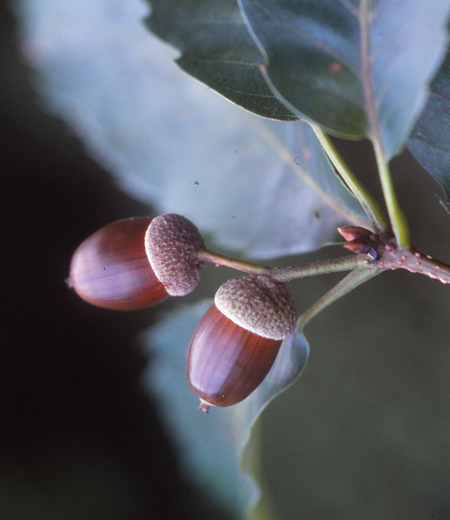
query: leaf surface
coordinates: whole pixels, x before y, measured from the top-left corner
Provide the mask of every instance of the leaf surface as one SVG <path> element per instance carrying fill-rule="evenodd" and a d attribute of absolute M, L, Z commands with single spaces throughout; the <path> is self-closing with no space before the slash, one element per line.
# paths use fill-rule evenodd
<path fill-rule="evenodd" d="M 152 13 L 147 22 L 150 29 L 161 38 L 173 45 L 183 53 L 177 62 L 183 70 L 205 83 L 235 103 L 256 114 L 274 119 L 287 120 L 298 119 L 272 93 L 262 76 L 258 66 L 263 63 L 262 58 L 249 33 L 235 0 L 224 0 L 211 2 L 210 0 L 192 0 L 188 2 L 177 0 L 151 0 Z"/>
<path fill-rule="evenodd" d="M 51 111 L 68 122 L 84 142 L 94 157 L 113 173 L 123 189 L 159 212 L 177 212 L 192 220 L 202 232 L 211 234 L 217 245 L 256 258 L 269 258 L 313 250 L 336 238 L 336 226 L 345 224 L 368 225 L 358 204 L 336 177 L 316 138 L 307 124 L 302 122 L 284 123 L 261 118 L 232 105 L 180 70 L 172 61 L 176 53 L 148 32 L 140 19 L 146 15 L 140 3 L 120 1 L 121 8 L 110 9 L 107 2 L 99 2 L 59 0 L 56 7 L 62 20 L 70 20 L 70 24 L 55 24 L 48 13 L 53 3 L 26 4 L 23 30 L 30 62 L 35 71 L 41 93 Z"/>
<path fill-rule="evenodd" d="M 447 42 L 446 25 L 450 11 L 450 2 L 446 0 L 431 0 L 425 3 L 421 0 L 323 0 L 312 2 L 305 0 L 239 0 L 249 27 L 260 50 L 265 56 L 265 72 L 268 83 L 294 113 L 303 114 L 337 134 L 355 137 L 367 136 L 380 141 L 388 159 L 398 153 L 405 143 L 415 121 L 426 102 L 427 86 L 444 56 Z"/>
<path fill-rule="evenodd" d="M 391 158 L 402 149 L 412 128 L 426 101 L 428 85 L 444 56 L 447 40 L 445 27 L 450 13 L 449 0 L 360 0 L 237 0 L 217 0 L 212 3 L 205 0 L 153 0 L 153 12 L 148 22 L 151 30 L 183 52 L 178 62 L 182 68 L 240 106 L 266 117 L 289 119 L 292 115 L 313 120 L 331 132 L 344 137 L 377 139 L 383 146 L 387 158 Z M 241 6 L 242 17 L 237 10 L 237 3 Z"/>
<path fill-rule="evenodd" d="M 445 199 L 441 201 L 446 210 L 450 213 L 450 204 L 449 200 L 450 194 L 450 136 L 449 132 L 450 124 L 450 53 L 446 58 L 430 88 L 430 95 L 426 107 L 415 126 L 408 142 L 408 149 L 419 162 L 434 178 L 442 187 L 445 193 Z"/>

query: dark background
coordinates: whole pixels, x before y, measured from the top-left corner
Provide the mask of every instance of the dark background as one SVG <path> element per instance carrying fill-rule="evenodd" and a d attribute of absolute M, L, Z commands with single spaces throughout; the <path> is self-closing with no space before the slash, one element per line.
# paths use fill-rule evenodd
<path fill-rule="evenodd" d="M 82 146 L 65 125 L 44 113 L 31 87 L 31 74 L 23 64 L 16 47 L 14 19 L 4 5 L 0 3 L 0 231 L 1 249 L 0 272 L 1 309 L 0 318 L 0 516 L 1 520 L 30 519 L 157 519 L 222 518 L 205 497 L 201 497 L 180 477 L 173 447 L 166 438 L 153 404 L 139 387 L 138 380 L 146 361 L 133 341 L 136 333 L 151 324 L 153 314 L 148 310 L 130 313 L 115 313 L 91 307 L 80 300 L 65 284 L 72 253 L 80 242 L 101 226 L 116 219 L 149 213 L 149 208 L 140 205 L 115 189 L 108 174 L 86 155 Z"/>

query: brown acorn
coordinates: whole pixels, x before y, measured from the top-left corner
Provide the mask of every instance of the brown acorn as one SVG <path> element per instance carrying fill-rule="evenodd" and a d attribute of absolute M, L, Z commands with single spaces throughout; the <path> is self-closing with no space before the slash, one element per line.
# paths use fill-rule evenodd
<path fill-rule="evenodd" d="M 298 317 L 295 304 L 285 285 L 267 275 L 250 275 L 229 280 L 218 289 L 214 304 L 203 317 L 196 328 L 189 344 L 187 356 L 187 375 L 188 381 L 195 394 L 200 398 L 200 410 L 207 412 L 211 406 L 223 407 L 233 405 L 243 400 L 259 386 L 266 376 L 274 362 L 283 340 L 294 331 Z"/>
<path fill-rule="evenodd" d="M 182 296 L 192 291 L 198 283 L 204 263 L 198 259 L 198 253 L 204 249 L 203 239 L 195 226 L 188 219 L 176 214 L 164 214 L 153 219 L 147 218 L 133 218 L 116 221 L 103 227 L 83 242 L 77 249 L 72 258 L 69 277 L 67 282 L 81 298 L 94 305 L 114 310 L 133 310 L 143 308 L 159 302 L 170 296 Z"/>

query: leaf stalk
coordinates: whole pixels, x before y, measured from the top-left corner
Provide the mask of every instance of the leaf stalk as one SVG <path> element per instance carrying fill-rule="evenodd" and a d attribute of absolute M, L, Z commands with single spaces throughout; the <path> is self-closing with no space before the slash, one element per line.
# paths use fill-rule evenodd
<path fill-rule="evenodd" d="M 373 143 L 375 154 L 377 164 L 382 188 L 393 232 L 399 248 L 411 248 L 411 241 L 409 227 L 405 216 L 399 205 L 386 157 L 381 143 L 381 139 L 374 138 Z"/>
<path fill-rule="evenodd" d="M 232 268 L 250 274 L 266 274 L 270 272 L 271 268 L 266 266 L 261 266 L 229 257 L 207 250 L 203 250 L 198 254 L 199 260 L 206 261 L 214 264 L 217 266 L 224 266 Z"/>
<path fill-rule="evenodd" d="M 367 265 L 368 261 L 366 255 L 362 254 L 358 255 L 349 255 L 332 259 L 315 261 L 307 264 L 283 267 L 278 267 L 272 268 L 242 261 L 221 255 L 207 250 L 205 250 L 199 253 L 199 259 L 213 263 L 217 266 L 225 266 L 250 274 L 266 274 L 279 281 L 286 282 L 306 277 L 352 270 Z"/>
<path fill-rule="evenodd" d="M 383 210 L 375 199 L 354 174 L 337 150 L 329 137 L 317 124 L 310 122 L 310 125 L 321 144 L 330 161 L 341 177 L 345 184 L 361 205 L 368 218 L 373 231 L 377 233 L 389 230 L 389 224 Z"/>
<path fill-rule="evenodd" d="M 321 260 L 297 266 L 277 267 L 270 270 L 269 275 L 278 281 L 287 282 L 297 279 L 313 276 L 340 272 L 345 271 L 349 271 L 366 266 L 367 266 L 368 262 L 366 254 L 359 254 L 357 255 L 350 255 L 327 260 Z"/>

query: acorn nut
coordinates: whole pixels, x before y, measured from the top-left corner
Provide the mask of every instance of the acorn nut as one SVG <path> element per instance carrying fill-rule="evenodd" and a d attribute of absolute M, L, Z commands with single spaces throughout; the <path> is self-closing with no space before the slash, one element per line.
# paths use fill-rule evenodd
<path fill-rule="evenodd" d="M 155 304 L 170 296 L 182 296 L 191 292 L 199 281 L 204 262 L 199 259 L 199 252 L 204 250 L 204 242 L 197 228 L 188 219 L 176 214 L 165 214 L 154 218 L 133 218 L 116 221 L 103 227 L 84 241 L 77 249 L 72 258 L 68 285 L 73 288 L 81 298 L 94 305 L 110 309 L 123 310 L 135 310 Z"/>
<path fill-rule="evenodd" d="M 230 279 L 220 287 L 215 296 L 214 305 L 208 310 L 195 329 L 188 348 L 186 372 L 189 384 L 194 392 L 200 399 L 200 410 L 207 412 L 211 406 L 223 407 L 233 405 L 243 400 L 259 386 L 266 376 L 274 362 L 283 340 L 295 331 L 298 314 L 294 302 L 284 283 L 275 280 L 268 275 L 249 275 L 238 278 Z"/>

